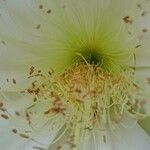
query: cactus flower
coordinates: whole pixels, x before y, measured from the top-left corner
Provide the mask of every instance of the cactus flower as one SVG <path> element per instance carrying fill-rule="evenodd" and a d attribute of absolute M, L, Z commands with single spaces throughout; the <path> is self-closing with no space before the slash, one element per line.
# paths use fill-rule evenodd
<path fill-rule="evenodd" d="M 150 46 L 149 42 L 150 38 L 150 0 L 47 0 L 0 0 L 0 132 L 1 136 L 0 141 L 0 147 L 4 150 L 146 150 L 150 149 L 150 125 L 149 121 L 150 109 Z"/>

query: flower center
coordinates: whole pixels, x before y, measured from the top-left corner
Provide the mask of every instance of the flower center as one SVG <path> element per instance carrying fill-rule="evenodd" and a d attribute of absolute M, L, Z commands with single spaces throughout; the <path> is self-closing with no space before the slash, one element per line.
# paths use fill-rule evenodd
<path fill-rule="evenodd" d="M 88 64 L 99 65 L 102 63 L 102 57 L 98 51 L 97 53 L 97 50 L 89 48 L 85 48 L 87 49 L 83 49 L 81 52 L 81 54 L 85 60 L 86 60 Z M 81 57 L 77 58 L 80 59 L 77 61 L 81 62 L 85 62 L 84 61 Z"/>

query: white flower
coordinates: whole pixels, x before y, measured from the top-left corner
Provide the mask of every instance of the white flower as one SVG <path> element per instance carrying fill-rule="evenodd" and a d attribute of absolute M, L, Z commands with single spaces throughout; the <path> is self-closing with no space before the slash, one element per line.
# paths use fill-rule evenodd
<path fill-rule="evenodd" d="M 150 38 L 150 4 L 149 0 L 78 0 L 0 0 L 0 89 L 0 131 L 1 135 L 0 142 L 0 147 L 4 150 L 91 150 L 147 150 L 150 148 L 149 127 L 149 121 L 145 120 L 146 124 L 138 123 L 144 118 L 149 117 L 150 109 L 149 110 L 150 70 L 150 46 L 149 42 Z"/>

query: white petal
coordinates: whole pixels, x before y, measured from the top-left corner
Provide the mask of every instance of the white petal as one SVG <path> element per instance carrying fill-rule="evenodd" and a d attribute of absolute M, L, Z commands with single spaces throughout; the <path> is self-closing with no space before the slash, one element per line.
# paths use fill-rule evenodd
<path fill-rule="evenodd" d="M 0 124 L 0 131 L 4 136 L 5 137 L 0 139 L 0 144 L 3 149 L 6 150 L 11 148 L 15 150 L 21 148 L 22 146 L 26 150 L 35 146 L 44 147 L 48 147 L 49 144 L 53 141 L 56 136 L 58 132 L 64 125 L 64 120 L 63 118 L 58 116 L 53 120 L 49 118 L 51 116 L 45 116 L 43 115 L 44 110 L 43 110 L 45 107 L 41 105 L 33 109 L 32 112 L 34 114 L 26 114 L 28 108 L 33 106 L 33 102 L 30 96 L 23 94 L 16 93 L 10 92 L 1 93 L 1 101 L 0 113 L 1 117 Z M 14 134 L 13 130 L 14 128 L 18 132 Z M 24 137 L 27 135 L 29 137 Z"/>
<path fill-rule="evenodd" d="M 142 8 L 142 11 L 145 12 L 145 16 L 138 20 L 137 25 L 139 26 L 138 30 L 139 28 L 139 41 L 141 45 L 141 48 L 140 46 L 138 50 L 137 48 L 136 54 L 137 60 L 137 64 L 135 65 L 142 67 L 142 66 L 145 67 L 149 67 L 150 61 L 149 57 L 150 55 L 149 46 L 150 48 L 149 38 L 150 40 L 150 29 L 149 31 L 150 25 L 150 12 L 149 14 L 150 3 L 149 1 L 145 1 L 144 3 L 144 0 L 141 4 Z M 143 29 L 146 29 L 147 31 L 148 32 L 143 32 Z"/>
<path fill-rule="evenodd" d="M 128 126 L 117 125 L 117 126 L 113 132 L 111 137 L 112 139 L 113 144 L 114 148 L 114 150 L 144 150 L 142 149 L 147 150 L 150 148 L 150 138 L 138 124 L 131 120 L 130 119 L 130 123 L 132 123 L 132 125 Z"/>
<path fill-rule="evenodd" d="M 3 127 L 1 123 L 0 126 L 0 131 L 2 135 L 3 133 L 3 138 L 0 139 L 0 143 L 1 147 L 5 150 L 11 149 L 14 150 L 23 148 L 23 150 L 27 150 L 32 148 L 33 147 L 43 147 L 47 148 L 49 144 L 53 141 L 55 137 L 57 132 L 56 133 L 55 128 L 53 131 L 47 130 L 45 127 L 44 131 L 35 133 L 32 134 L 31 128 L 27 128 L 27 124 L 26 122 L 22 122 L 21 119 L 17 122 L 13 122 L 12 124 L 9 120 Z M 17 134 L 13 133 L 13 130 L 16 130 L 17 128 Z M 4 125 L 4 120 L 2 120 L 1 121 Z"/>

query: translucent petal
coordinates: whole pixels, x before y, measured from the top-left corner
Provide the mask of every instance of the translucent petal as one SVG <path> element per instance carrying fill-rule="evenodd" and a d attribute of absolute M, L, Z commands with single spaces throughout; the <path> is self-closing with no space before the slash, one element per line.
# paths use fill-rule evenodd
<path fill-rule="evenodd" d="M 129 116 L 125 115 L 123 118 L 122 122 L 118 123 L 120 124 L 113 125 L 113 127 L 112 129 L 108 128 L 103 130 L 101 129 L 96 129 L 89 131 L 83 131 L 80 139 L 79 149 L 85 150 L 88 149 L 90 150 L 91 149 L 97 150 L 101 149 L 116 150 L 138 150 L 149 149 L 150 145 L 150 141 L 149 137 L 143 129 L 137 124 L 136 120 L 130 118 Z"/>
<path fill-rule="evenodd" d="M 1 98 L 0 105 L 1 103 L 0 110 L 1 117 L 0 126 L 0 133 L 4 133 L 5 137 L 4 138 L 0 140 L 0 145 L 5 149 L 6 147 L 6 150 L 10 148 L 11 147 L 15 149 L 20 149 L 22 146 L 26 150 L 33 147 L 48 147 L 48 146 L 55 138 L 58 132 L 64 124 L 61 117 L 56 117 L 55 121 L 51 120 L 50 122 L 48 116 L 43 117 L 43 113 L 40 111 L 36 110 L 34 115 L 32 114 L 33 117 L 27 112 L 28 108 L 33 106 L 33 101 L 30 96 L 29 96 L 22 94 L 11 92 L 4 92 L 6 93 L 1 93 Z M 43 106 L 39 106 L 39 108 L 41 107 Z"/>
<path fill-rule="evenodd" d="M 112 135 L 112 140 L 114 147 L 115 150 L 128 150 L 126 149 L 131 150 L 138 150 L 149 149 L 150 145 L 150 141 L 149 137 L 144 131 L 138 124 L 136 124 L 132 127 L 125 128 L 121 126 L 119 126 L 117 127 Z"/>

